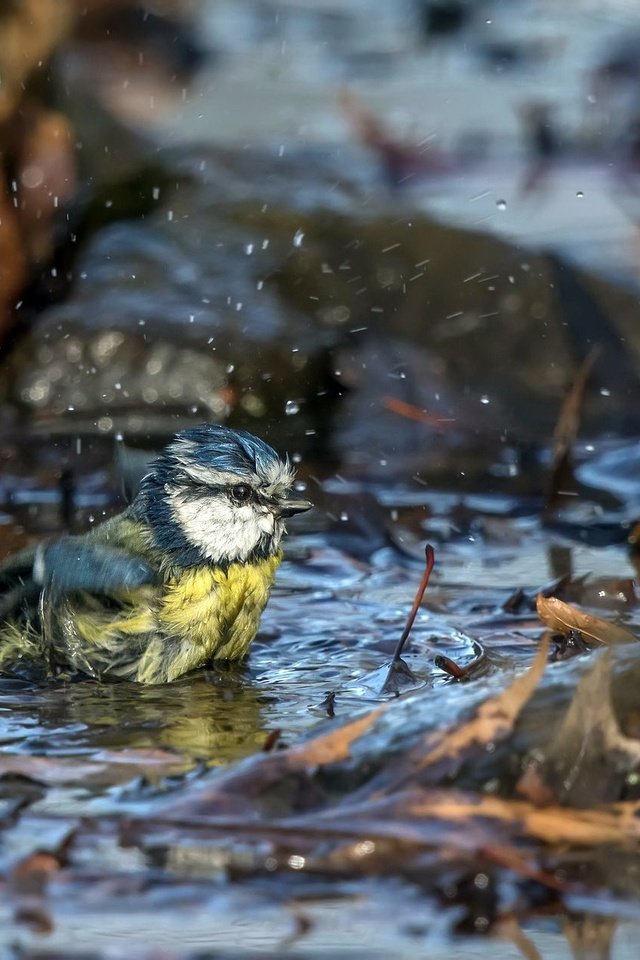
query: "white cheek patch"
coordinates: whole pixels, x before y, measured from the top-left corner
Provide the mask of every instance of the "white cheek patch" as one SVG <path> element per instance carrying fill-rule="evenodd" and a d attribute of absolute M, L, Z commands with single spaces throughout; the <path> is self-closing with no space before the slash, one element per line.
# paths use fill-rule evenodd
<path fill-rule="evenodd" d="M 223 495 L 206 498 L 186 498 L 178 492 L 169 490 L 168 495 L 173 517 L 179 525 L 188 541 L 201 550 L 205 557 L 215 563 L 246 560 L 264 537 L 271 539 L 271 553 L 276 551 L 283 531 L 281 522 L 276 520 L 270 511 L 263 510 L 257 511 L 255 506 L 251 504 L 240 506 L 233 504 Z"/>

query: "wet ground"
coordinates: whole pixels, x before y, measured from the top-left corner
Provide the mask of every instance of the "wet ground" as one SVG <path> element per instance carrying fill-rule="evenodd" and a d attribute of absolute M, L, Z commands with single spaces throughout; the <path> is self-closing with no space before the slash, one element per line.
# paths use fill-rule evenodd
<path fill-rule="evenodd" d="M 328 956 L 450 956 L 453 949 L 474 956 L 516 957 L 528 937 L 544 957 L 565 957 L 566 921 L 524 919 L 522 930 L 505 920 L 514 892 L 500 894 L 502 920 L 494 927 L 501 944 L 449 939 L 463 917 L 480 932 L 488 922 L 487 903 L 466 898 L 442 915 L 433 881 L 405 871 L 392 856 L 387 878 L 299 871 L 306 858 L 288 844 L 288 868 L 269 866 L 273 841 L 210 839 L 198 842 L 175 826 L 139 847 L 112 836 L 113 817 L 141 817 L 151 825 L 162 815 L 163 797 L 185 798 L 217 768 L 257 753 L 278 731 L 280 748 L 297 744 L 301 736 L 348 720 L 389 700 L 381 689 L 421 571 L 425 535 L 437 546 L 437 567 L 404 657 L 414 674 L 402 691 L 403 712 L 379 731 L 364 752 L 382 758 L 397 739 L 411 741 L 416 729 L 437 729 L 469 711 L 469 706 L 495 693 L 531 663 L 543 630 L 530 600 L 542 586 L 563 577 L 565 596 L 636 631 L 640 625 L 633 585 L 636 570 L 625 540 L 638 488 L 621 469 L 618 480 L 630 497 L 616 510 L 602 508 L 598 486 L 623 448 L 580 468 L 594 486 L 563 521 L 562 532 L 541 519 L 541 497 L 436 490 L 417 483 L 350 482 L 303 466 L 307 492 L 321 505 L 288 538 L 287 556 L 247 664 L 206 670 L 166 687 L 141 688 L 133 684 L 54 683 L 39 687 L 16 679 L 0 679 L 0 780 L 6 824 L 0 865 L 15 870 L 3 909 L 5 941 L 27 957 L 43 941 L 56 957 L 81 949 L 89 956 L 209 956 L 213 943 L 221 956 Z M 63 497 L 54 473 L 41 473 L 28 484 L 5 477 L 5 532 L 15 545 L 60 526 Z M 633 956 L 635 904 L 623 895 L 604 903 L 575 895 L 566 901 L 583 916 L 608 924 L 604 944 L 615 931 L 615 957 Z M 70 523 L 75 530 L 117 507 L 120 494 L 106 472 L 75 474 Z M 68 866 L 53 871 L 43 895 L 41 881 L 26 880 L 26 894 L 15 877 L 16 863 L 32 864 L 33 851 L 59 851 L 67 836 L 75 837 Z M 473 669 L 468 683 L 458 683 L 434 663 L 442 655 Z M 565 670 L 563 683 L 576 683 L 574 661 L 548 668 Z M 50 465 L 56 458 L 56 446 L 48 450 Z M 609 545 L 584 543 L 595 536 Z"/>
<path fill-rule="evenodd" d="M 465 4 L 204 2 L 195 12 L 195 38 L 210 54 L 200 63 L 193 34 L 171 37 L 170 69 L 146 75 L 126 44 L 122 63 L 90 36 L 73 40 L 60 59 L 60 109 L 72 118 L 81 147 L 84 183 L 16 307 L 0 370 L 0 548 L 2 556 L 43 536 L 82 531 L 123 507 L 147 461 L 176 428 L 207 418 L 245 426 L 292 453 L 314 512 L 291 523 L 283 566 L 247 663 L 209 668 L 165 687 L 0 678 L 0 958 L 396 957 L 621 960 L 637 956 L 640 891 L 637 884 L 638 720 L 637 695 L 639 465 L 636 178 L 634 146 L 616 119 L 624 106 L 629 129 L 637 106 L 628 76 L 617 92 L 596 82 L 610 46 L 640 27 L 637 10 L 622 2 L 563 11 L 548 2 L 482 3 L 467 22 Z M 600 619 L 553 629 L 548 666 L 536 693 L 465 739 L 465 722 L 531 667 L 546 629 L 535 607 L 540 593 Z M 561 118 L 562 148 L 541 166 L 521 128 L 523 106 L 542 97 Z M 423 570 L 425 542 L 434 545 L 437 563 L 407 645 L 396 697 L 382 687 Z M 605 646 L 613 647 L 611 685 L 576 693 Z M 427 29 L 427 8 L 458 9 L 461 32 Z M 436 770 L 423 772 L 443 730 L 445 745 Z M 561 414 L 582 369 L 587 386 Z M 543 771 L 533 785 L 523 780 L 528 768 Z"/>

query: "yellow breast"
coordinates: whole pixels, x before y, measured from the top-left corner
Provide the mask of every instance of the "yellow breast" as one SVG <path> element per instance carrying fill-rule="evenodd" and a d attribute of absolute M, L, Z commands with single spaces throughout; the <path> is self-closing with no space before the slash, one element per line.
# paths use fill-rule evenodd
<path fill-rule="evenodd" d="M 201 649 L 202 659 L 238 659 L 245 656 L 258 628 L 260 616 L 265 605 L 281 558 L 280 554 L 253 564 L 231 564 L 227 571 L 212 567 L 188 569 L 167 583 L 157 614 L 160 628 L 169 635 L 182 637 Z"/>

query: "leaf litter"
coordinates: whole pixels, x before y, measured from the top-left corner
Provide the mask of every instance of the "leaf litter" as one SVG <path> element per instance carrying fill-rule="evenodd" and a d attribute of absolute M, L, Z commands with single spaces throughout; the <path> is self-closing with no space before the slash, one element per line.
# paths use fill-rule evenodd
<path fill-rule="evenodd" d="M 6 895 L 1 918 L 19 939 L 22 929 L 50 938 L 52 957 L 69 927 L 69 911 L 97 911 L 113 920 L 134 904 L 140 916 L 155 915 L 161 902 L 178 916 L 183 908 L 244 916 L 270 905 L 288 916 L 286 930 L 266 935 L 274 950 L 299 950 L 327 930 L 326 903 L 368 902 L 374 916 L 390 878 L 401 884 L 392 902 L 399 918 L 408 889 L 420 891 L 425 930 L 446 915 L 445 933 L 491 932 L 510 941 L 528 958 L 540 954 L 519 924 L 550 913 L 563 917 L 569 943 L 587 942 L 594 928 L 606 948 L 612 930 L 594 908 L 599 899 L 609 913 L 639 917 L 640 889 L 635 870 L 640 830 L 640 658 L 636 644 L 638 617 L 632 571 L 619 546 L 606 569 L 602 552 L 583 551 L 594 573 L 578 568 L 581 520 L 559 501 L 551 516 L 542 499 L 523 512 L 498 494 L 479 503 L 462 495 L 444 502 L 427 490 L 418 509 L 396 491 L 393 512 L 380 500 L 389 535 L 370 540 L 360 526 L 356 559 L 350 563 L 326 534 L 301 539 L 301 560 L 285 563 L 283 590 L 272 599 L 248 672 L 214 672 L 161 693 L 143 692 L 136 707 L 128 689 L 75 685 L 40 691 L 8 681 L 0 685 L 0 880 Z M 436 579 L 430 583 L 436 551 L 428 546 L 425 572 L 403 632 L 395 609 L 404 606 L 426 531 L 438 530 Z M 456 562 L 469 551 L 469 536 L 479 539 L 489 566 L 464 588 L 456 581 Z M 517 552 L 524 547 L 547 553 L 538 587 L 530 569 L 518 587 Z M 297 645 L 300 670 L 276 668 Z M 575 436 L 564 430 L 561 454 L 570 463 Z M 553 532 L 563 516 L 572 532 L 569 546 Z M 314 625 L 313 638 L 300 637 L 301 610 Z M 302 717 L 294 688 L 302 682 L 307 704 Z M 62 725 L 56 703 L 74 707 Z M 21 718 L 34 713 L 38 720 L 32 732 Z M 336 617 L 340 617 L 340 648 L 335 645 Z M 174 943 L 176 958 L 193 955 Z M 91 956 L 103 956 L 100 937 Z M 119 728 L 132 731 L 125 746 Z"/>

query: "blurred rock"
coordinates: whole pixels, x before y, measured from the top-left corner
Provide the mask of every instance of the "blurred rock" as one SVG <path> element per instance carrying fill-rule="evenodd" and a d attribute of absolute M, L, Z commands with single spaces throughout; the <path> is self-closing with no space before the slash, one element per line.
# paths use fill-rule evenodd
<path fill-rule="evenodd" d="M 339 456 L 357 465 L 380 463 L 388 469 L 438 460 L 451 447 L 487 452 L 487 443 L 499 450 L 507 436 L 528 442 L 549 440 L 561 401 L 590 341 L 602 341 L 603 348 L 585 411 L 584 430 L 623 429 L 637 380 L 640 345 L 635 328 L 636 298 L 583 275 L 554 258 L 527 254 L 496 239 L 436 224 L 424 217 L 398 216 L 376 202 L 363 203 L 366 186 L 345 182 L 333 161 L 318 153 L 280 158 L 260 152 L 207 150 L 166 152 L 163 175 L 136 188 L 148 211 L 143 220 L 115 222 L 97 231 L 73 265 L 71 288 L 66 301 L 45 311 L 17 349 L 0 385 L 8 398 L 48 423 L 61 417 L 58 427 L 97 423 L 104 429 L 146 430 L 150 420 L 222 418 L 250 427 L 260 421 L 285 441 L 317 445 L 326 436 Z M 409 417 L 400 414 L 398 401 L 412 409 Z"/>

